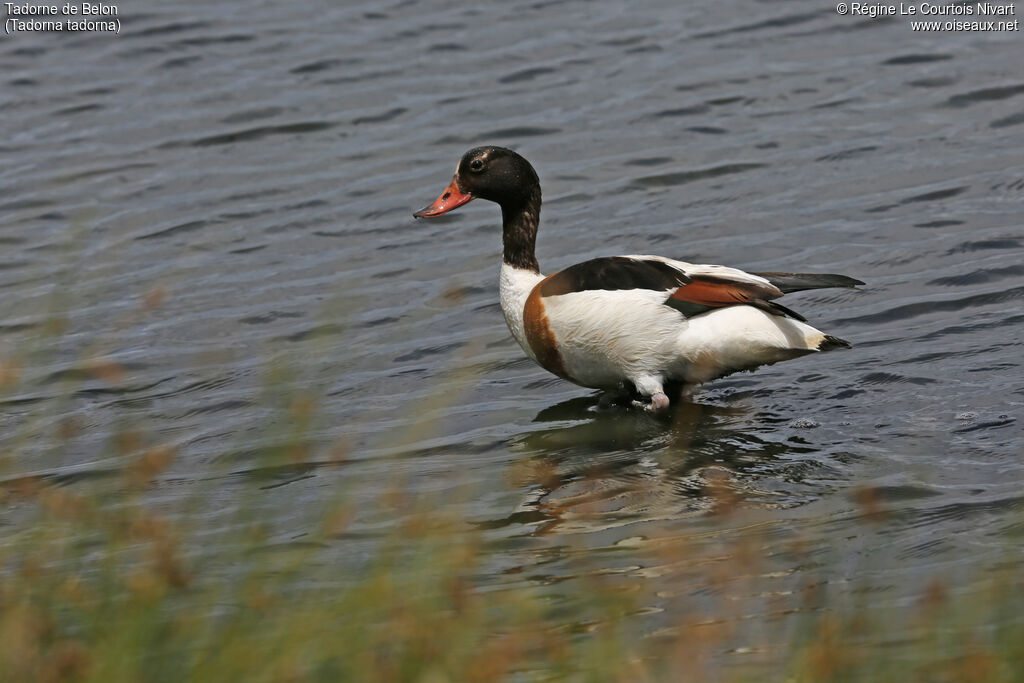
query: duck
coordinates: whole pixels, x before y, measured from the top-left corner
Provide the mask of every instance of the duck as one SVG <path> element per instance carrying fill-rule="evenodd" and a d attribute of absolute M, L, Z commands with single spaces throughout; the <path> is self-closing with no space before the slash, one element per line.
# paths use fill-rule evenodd
<path fill-rule="evenodd" d="M 666 412 L 674 400 L 687 400 L 707 381 L 810 354 L 851 348 L 850 342 L 814 329 L 804 317 L 776 300 L 789 293 L 833 287 L 850 288 L 865 284 L 859 280 L 839 274 L 772 272 L 755 273 L 720 265 L 697 264 L 656 255 L 626 255 L 592 258 L 546 276 L 541 272 L 535 252 L 542 199 L 539 176 L 531 164 L 517 152 L 498 146 L 477 146 L 463 154 L 450 183 L 432 203 L 412 215 L 416 218 L 437 218 L 478 198 L 496 203 L 501 208 L 503 249 L 499 280 L 500 305 L 509 330 L 527 356 L 550 373 L 581 386 L 631 397 L 630 402 L 651 412 Z"/>

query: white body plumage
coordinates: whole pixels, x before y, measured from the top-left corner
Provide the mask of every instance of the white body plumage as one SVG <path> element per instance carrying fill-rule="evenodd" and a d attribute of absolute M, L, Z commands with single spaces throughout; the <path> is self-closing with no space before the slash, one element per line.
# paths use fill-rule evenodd
<path fill-rule="evenodd" d="M 817 351 L 826 335 L 805 323 L 743 304 L 719 308 L 689 318 L 664 303 L 675 290 L 628 289 L 624 290 L 590 290 L 543 297 L 544 312 L 567 378 L 579 385 L 610 390 L 629 380 L 644 394 L 657 393 L 668 380 L 697 385 L 725 375 Z M 510 330 L 525 352 L 536 362 L 537 355 L 526 332 L 524 322 L 524 303 L 545 276 L 503 264 L 500 279 L 501 307 Z M 665 262 L 687 274 L 711 274 L 743 280 L 768 280 L 732 268 L 698 265 L 651 256 L 632 256 L 636 260 L 650 259 Z"/>

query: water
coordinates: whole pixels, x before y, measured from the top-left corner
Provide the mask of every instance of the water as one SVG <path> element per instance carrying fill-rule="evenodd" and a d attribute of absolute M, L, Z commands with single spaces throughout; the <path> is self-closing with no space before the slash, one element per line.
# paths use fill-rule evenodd
<path fill-rule="evenodd" d="M 0 357 L 22 366 L 18 388 L 0 395 L 4 447 L 18 450 L 4 477 L 43 472 L 71 485 L 108 479 L 121 465 L 111 435 L 137 423 L 179 452 L 152 495 L 171 510 L 187 499 L 190 518 L 211 531 L 230 529 L 241 506 L 272 520 L 271 544 L 296 542 L 308 533 L 318 502 L 344 491 L 368 505 L 397 484 L 431 497 L 483 528 L 494 542 L 484 586 L 575 581 L 580 554 L 663 597 L 636 624 L 646 630 L 671 621 L 702 591 L 677 564 L 652 565 L 650 550 L 677 540 L 709 549 L 756 521 L 764 533 L 756 588 L 735 592 L 743 624 L 791 623 L 772 600 L 812 581 L 838 600 L 866 593 L 889 605 L 913 604 L 925 582 L 998 565 L 1022 513 L 1022 230 L 1024 90 L 1020 33 L 913 33 L 907 20 L 841 16 L 818 3 L 735 2 L 688 8 L 667 2 L 514 2 L 472 7 L 435 0 L 426 2 L 287 4 L 132 3 L 119 5 L 122 32 L 3 36 L 0 234 Z M 413 222 L 409 213 L 436 197 L 464 149 L 482 143 L 514 146 L 538 168 L 546 197 L 537 254 L 546 273 L 593 256 L 647 252 L 756 270 L 836 271 L 868 282 L 861 291 L 807 292 L 786 301 L 817 327 L 854 342 L 854 351 L 805 358 L 716 382 L 671 420 L 597 409 L 594 394 L 550 376 L 526 360 L 505 329 L 495 291 L 500 248 L 498 209 L 480 201 L 443 220 Z M 315 396 L 315 461 L 335 448 L 349 457 L 340 469 L 301 458 L 253 498 L 244 474 L 264 467 L 253 453 L 282 434 L 272 391 Z M 713 516 L 715 482 L 730 492 L 741 515 Z M 51 435 L 70 424 L 77 435 L 70 450 L 24 434 Z M 865 524 L 865 489 L 888 513 L 883 524 Z M 359 539 L 387 533 L 391 518 L 363 520 Z M 814 562 L 796 561 L 783 545 L 803 542 Z M 361 547 L 353 538 L 339 539 L 339 554 Z"/>

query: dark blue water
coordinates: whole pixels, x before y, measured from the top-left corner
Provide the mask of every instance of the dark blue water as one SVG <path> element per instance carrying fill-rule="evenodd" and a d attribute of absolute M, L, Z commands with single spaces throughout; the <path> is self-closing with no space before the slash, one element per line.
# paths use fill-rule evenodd
<path fill-rule="evenodd" d="M 761 628 L 788 628 L 786 595 L 812 582 L 840 601 L 865 593 L 888 605 L 912 604 L 926 581 L 939 576 L 969 596 L 977 573 L 1006 560 L 1007 533 L 1019 528 L 1023 506 L 1022 413 L 1024 94 L 1021 33 L 914 33 L 906 20 L 840 16 L 821 3 L 744 1 L 686 8 L 670 2 L 511 2 L 489 5 L 429 1 L 377 3 L 120 3 L 121 33 L 25 34 L 1 37 L 0 364 L 0 441 L 5 479 L 39 472 L 75 487 L 108 480 L 125 462 L 112 436 L 133 427 L 178 453 L 151 496 L 213 534 L 230 529 L 241 506 L 272 520 L 274 544 L 304 537 L 326 500 L 343 493 L 368 508 L 394 486 L 408 487 L 485 529 L 494 546 L 486 587 L 577 581 L 580 556 L 654 595 L 637 627 L 652 630 L 681 617 L 702 592 L 684 561 L 658 560 L 660 548 L 686 546 L 699 556 L 756 527 L 760 563 L 748 586 L 723 589 L 737 607 L 738 642 L 756 649 Z M 546 272 L 598 255 L 649 253 L 758 270 L 839 272 L 865 280 L 864 289 L 799 293 L 786 302 L 823 330 L 854 342 L 854 350 L 800 359 L 716 382 L 666 422 L 631 412 L 598 412 L 594 394 L 556 379 L 528 361 L 509 336 L 498 307 L 499 219 L 496 207 L 478 202 L 443 220 L 414 223 L 409 213 L 436 197 L 465 148 L 483 143 L 513 146 L 538 168 L 546 197 L 537 254 Z M 315 405 L 308 450 L 294 454 L 293 466 L 267 471 L 258 453 L 287 436 L 296 400 Z M 338 554 L 389 532 L 392 516 L 363 518 Z M 884 523 L 866 523 L 864 490 L 886 514 Z M 250 493 L 251 472 L 264 472 L 274 484 Z M 724 490 L 734 514 L 713 514 Z M 321 467 L 334 453 L 345 453 L 345 467 Z"/>

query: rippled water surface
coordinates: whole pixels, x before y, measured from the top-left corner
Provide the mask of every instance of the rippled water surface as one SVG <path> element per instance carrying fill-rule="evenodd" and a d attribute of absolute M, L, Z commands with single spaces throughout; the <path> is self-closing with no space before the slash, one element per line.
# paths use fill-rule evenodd
<path fill-rule="evenodd" d="M 956 577 L 1001 562 L 1008 533 L 1020 531 L 1024 502 L 1022 409 L 1024 44 L 1019 33 L 914 33 L 906 20 L 836 16 L 834 6 L 811 2 L 723 2 L 685 8 L 669 2 L 508 2 L 480 5 L 428 2 L 267 3 L 120 3 L 121 34 L 3 35 L 0 156 L 0 360 L 21 367 L 17 388 L 0 391 L 5 478 L 40 472 L 69 483 L 102 479 L 121 465 L 111 436 L 137 423 L 179 450 L 153 495 L 173 511 L 180 500 L 210 533 L 230 527 L 239 506 L 257 507 L 273 522 L 272 543 L 291 543 L 307 534 L 316 503 L 344 491 L 369 505 L 394 486 L 406 485 L 480 525 L 494 542 L 484 585 L 575 581 L 580 553 L 631 580 L 664 588 L 637 626 L 653 630 L 679 616 L 680 595 L 700 599 L 682 564 L 652 565 L 648 551 L 674 539 L 709 548 L 751 523 L 762 525 L 761 566 L 753 584 L 735 592 L 738 619 L 787 627 L 794 617 L 778 599 L 813 581 L 837 596 L 867 593 L 890 605 L 914 602 L 924 581 L 940 576 L 967 593 Z M 507 332 L 497 302 L 500 231 L 498 208 L 480 201 L 445 219 L 414 223 L 409 214 L 435 197 L 464 149 L 483 142 L 513 146 L 538 168 L 546 197 L 537 256 L 547 272 L 599 254 L 650 253 L 752 269 L 837 272 L 863 279 L 865 288 L 799 293 L 786 302 L 823 330 L 853 341 L 854 350 L 804 358 L 716 382 L 667 421 L 628 411 L 599 411 L 595 394 L 554 378 L 527 360 Z M 241 494 L 261 448 L 287 431 L 275 392 L 306 392 L 316 403 L 313 456 L 276 471 L 257 497 Z M 365 520 L 336 550 L 350 555 L 392 523 L 387 517 Z M 709 484 L 729 490 L 740 514 L 713 516 Z M 864 491 L 889 512 L 882 523 L 865 523 Z M 77 431 L 70 451 L 45 438 L 70 425 Z M 348 454 L 343 468 L 318 467 L 332 447 Z M 810 552 L 797 562 L 784 546 L 798 539 Z"/>

